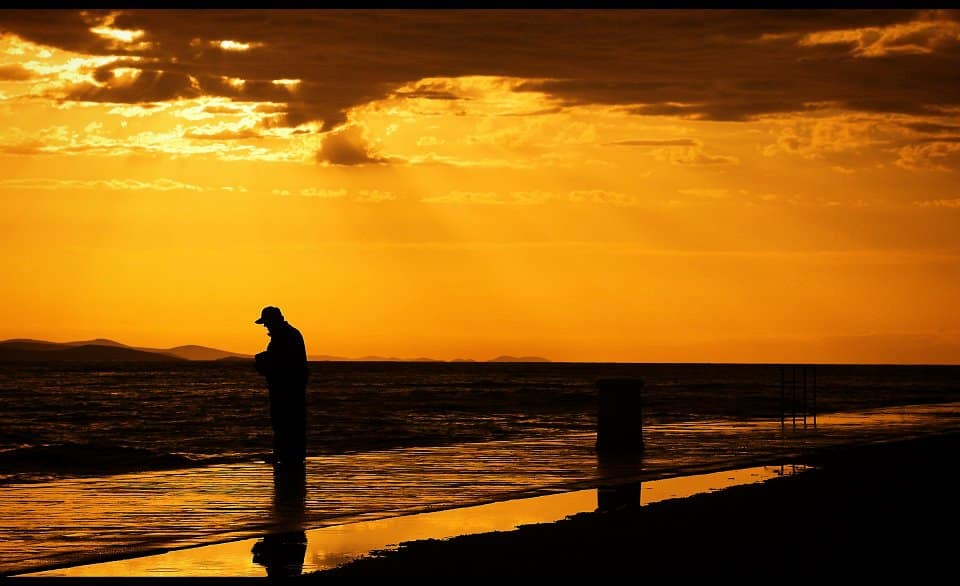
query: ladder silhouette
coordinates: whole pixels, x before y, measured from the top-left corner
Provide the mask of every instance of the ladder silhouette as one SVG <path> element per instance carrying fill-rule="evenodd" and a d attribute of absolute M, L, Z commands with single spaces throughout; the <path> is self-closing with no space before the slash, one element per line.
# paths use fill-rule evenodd
<path fill-rule="evenodd" d="M 812 423 L 815 427 L 817 423 L 817 377 L 816 366 L 804 365 L 781 365 L 780 370 L 781 427 L 786 426 L 787 413 L 789 412 L 793 427 L 797 425 L 798 413 L 804 427 L 808 425 L 808 416 L 812 417 Z"/>

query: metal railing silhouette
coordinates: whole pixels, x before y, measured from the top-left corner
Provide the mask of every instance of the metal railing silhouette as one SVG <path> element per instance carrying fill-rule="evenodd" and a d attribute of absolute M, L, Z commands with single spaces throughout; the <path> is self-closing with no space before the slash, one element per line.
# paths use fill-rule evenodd
<path fill-rule="evenodd" d="M 808 417 L 812 418 L 812 423 L 815 427 L 817 423 L 817 373 L 816 366 L 808 365 L 781 365 L 780 370 L 780 386 L 781 426 L 785 427 L 788 411 L 794 429 L 799 416 L 804 427 L 808 425 Z"/>

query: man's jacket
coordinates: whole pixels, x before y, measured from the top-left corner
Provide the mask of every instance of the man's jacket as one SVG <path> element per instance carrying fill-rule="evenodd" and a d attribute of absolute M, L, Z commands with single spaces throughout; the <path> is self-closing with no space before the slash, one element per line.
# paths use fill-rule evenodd
<path fill-rule="evenodd" d="M 267 377 L 267 382 L 270 387 L 277 387 L 306 386 L 309 374 L 304 340 L 299 331 L 286 321 L 270 333 L 271 339 L 266 350 L 256 355 L 255 359 L 257 371 Z"/>

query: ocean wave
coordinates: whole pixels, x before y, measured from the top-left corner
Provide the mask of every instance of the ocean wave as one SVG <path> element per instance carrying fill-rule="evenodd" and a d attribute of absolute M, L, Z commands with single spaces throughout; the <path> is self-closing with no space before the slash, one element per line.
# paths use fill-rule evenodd
<path fill-rule="evenodd" d="M 173 453 L 145 448 L 95 442 L 71 442 L 34 445 L 28 444 L 0 451 L 0 482 L 50 480 L 52 471 L 56 471 L 57 475 L 76 475 L 105 474 L 188 467 L 246 459 L 238 455 L 227 456 L 196 454 Z"/>
<path fill-rule="evenodd" d="M 787 387 L 781 400 L 781 370 L 771 365 L 544 364 L 316 363 L 308 392 L 308 456 L 423 446 L 443 445 L 592 431 L 596 423 L 596 381 L 602 378 L 637 378 L 644 381 L 642 417 L 646 424 L 722 419 L 779 418 L 784 409 L 792 409 L 793 387 Z M 189 362 L 156 364 L 0 364 L 0 483 L 49 480 L 62 476 L 84 476 L 194 467 L 223 462 L 255 461 L 273 449 L 268 392 L 259 376 L 246 365 Z M 818 365 L 816 409 L 823 413 L 897 405 L 960 400 L 960 367 L 895 367 Z"/>

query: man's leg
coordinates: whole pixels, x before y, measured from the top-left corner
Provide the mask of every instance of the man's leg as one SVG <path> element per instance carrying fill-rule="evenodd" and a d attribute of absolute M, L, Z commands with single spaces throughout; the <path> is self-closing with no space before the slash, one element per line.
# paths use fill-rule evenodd
<path fill-rule="evenodd" d="M 284 428 L 282 407 L 278 390 L 270 388 L 270 415 L 271 425 L 273 432 L 273 439 L 272 446 L 273 450 L 272 457 L 272 462 L 275 463 L 280 460 L 283 449 L 284 441 Z"/>
<path fill-rule="evenodd" d="M 305 459 L 306 449 L 306 417 L 305 390 L 301 388 L 292 388 L 287 396 L 289 399 L 286 405 L 285 416 L 285 423 L 286 441 L 285 448 L 286 458 L 292 462 L 301 462 Z"/>
<path fill-rule="evenodd" d="M 291 434 L 290 409 L 287 401 L 279 401 L 276 410 L 277 415 L 274 426 L 274 436 L 275 440 L 274 444 L 275 456 L 281 461 L 285 462 L 291 459 L 290 447 L 292 439 Z"/>

